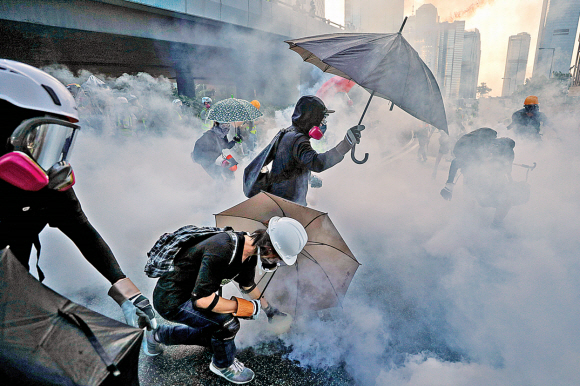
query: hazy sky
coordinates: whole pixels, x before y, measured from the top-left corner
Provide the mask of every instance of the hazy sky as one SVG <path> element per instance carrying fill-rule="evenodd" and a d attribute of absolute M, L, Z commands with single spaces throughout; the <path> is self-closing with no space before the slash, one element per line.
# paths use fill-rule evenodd
<path fill-rule="evenodd" d="M 482 48 L 482 58 L 480 68 L 479 83 L 486 82 L 492 89 L 491 95 L 496 96 L 501 94 L 502 80 L 504 73 L 508 42 L 509 36 L 522 32 L 527 32 L 532 36 L 527 71 L 527 77 L 531 76 L 542 5 L 542 0 L 433 0 L 429 1 L 415 0 L 405 0 L 405 15 L 412 15 L 413 6 L 415 10 L 425 3 L 433 3 L 437 8 L 442 21 L 457 13 L 464 14 L 458 19 L 466 21 L 466 29 L 472 29 L 476 28 L 481 32 Z M 326 7 L 327 17 L 338 22 L 343 22 L 344 0 L 326 0 Z M 468 9 L 472 11 L 463 13 Z"/>

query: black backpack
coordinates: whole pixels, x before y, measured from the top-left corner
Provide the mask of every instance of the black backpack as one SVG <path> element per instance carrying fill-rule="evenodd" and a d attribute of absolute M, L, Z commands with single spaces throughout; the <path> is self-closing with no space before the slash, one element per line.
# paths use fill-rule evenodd
<path fill-rule="evenodd" d="M 212 236 L 225 232 L 230 236 L 235 246 L 230 263 L 236 254 L 238 237 L 231 227 L 220 228 L 212 227 L 199 227 L 192 225 L 187 225 L 172 233 L 166 233 L 162 235 L 147 254 L 148 258 L 144 270 L 147 276 L 151 278 L 156 278 L 160 277 L 167 272 L 174 271 L 173 261 L 176 256 L 184 245 L 191 246 L 203 241 Z"/>
<path fill-rule="evenodd" d="M 274 182 L 269 172 L 262 172 L 263 168 L 273 161 L 277 151 L 278 146 L 284 134 L 290 130 L 290 128 L 279 131 L 269 144 L 256 156 L 244 170 L 243 183 L 243 190 L 246 197 L 250 198 L 263 191 L 268 192 Z"/>

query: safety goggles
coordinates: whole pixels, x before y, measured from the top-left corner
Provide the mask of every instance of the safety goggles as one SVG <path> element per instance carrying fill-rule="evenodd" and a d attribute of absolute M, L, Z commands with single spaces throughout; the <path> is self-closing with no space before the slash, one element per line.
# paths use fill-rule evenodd
<path fill-rule="evenodd" d="M 46 172 L 54 165 L 62 161 L 68 162 L 76 137 L 76 134 L 81 127 L 76 124 L 59 119 L 50 117 L 36 117 L 22 122 L 14 131 L 9 140 L 12 146 L 14 151 L 19 151 L 28 155 Z"/>

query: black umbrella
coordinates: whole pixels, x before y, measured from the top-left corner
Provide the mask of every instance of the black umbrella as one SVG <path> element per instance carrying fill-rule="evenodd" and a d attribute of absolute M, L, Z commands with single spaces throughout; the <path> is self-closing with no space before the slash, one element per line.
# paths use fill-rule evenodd
<path fill-rule="evenodd" d="M 0 254 L 0 383 L 6 385 L 79 385 L 138 386 L 138 360 L 144 331 L 129 326 L 83 307 L 56 293 L 31 276 L 12 254 L 9 249 L 4 249 Z"/>
<path fill-rule="evenodd" d="M 444 106 L 440 90 L 432 73 L 416 52 L 401 34 L 404 23 L 398 33 L 383 34 L 371 33 L 341 33 L 322 35 L 285 41 L 290 45 L 290 49 L 300 54 L 304 61 L 314 64 L 323 71 L 354 81 L 372 94 L 358 123 L 361 124 L 372 97 L 376 95 L 388 100 L 413 116 L 448 133 Z M 369 158 L 367 153 L 362 161 L 356 160 L 353 147 L 350 155 L 355 163 L 364 163 Z"/>

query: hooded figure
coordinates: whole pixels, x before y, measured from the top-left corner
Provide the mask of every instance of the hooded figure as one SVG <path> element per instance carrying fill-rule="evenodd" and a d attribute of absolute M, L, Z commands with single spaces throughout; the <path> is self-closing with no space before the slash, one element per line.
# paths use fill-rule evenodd
<path fill-rule="evenodd" d="M 365 129 L 363 125 L 354 126 L 348 130 L 344 140 L 332 149 L 324 153 L 318 153 L 311 147 L 310 138 L 321 139 L 326 129 L 325 116 L 335 111 L 327 110 L 322 100 L 314 96 L 303 96 L 298 101 L 292 116 L 292 126 L 285 130 L 274 155 L 270 177 L 272 184 L 268 192 L 302 205 L 307 205 L 306 198 L 310 172 L 321 172 L 335 165 L 343 160 L 345 154 L 349 152 L 353 145 L 360 142 L 360 132 Z"/>
<path fill-rule="evenodd" d="M 211 130 L 206 131 L 196 142 L 192 153 L 191 154 L 193 161 L 201 165 L 211 177 L 218 180 L 229 179 L 233 178 L 233 172 L 229 168 L 229 163 L 216 164 L 216 160 L 222 156 L 222 150 L 233 148 L 235 144 L 241 141 L 241 138 L 235 136 L 232 141 L 228 141 L 227 136 L 230 130 L 232 124 L 228 123 L 221 123 L 215 122 Z"/>

